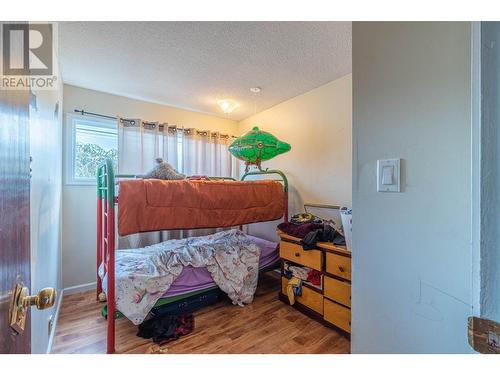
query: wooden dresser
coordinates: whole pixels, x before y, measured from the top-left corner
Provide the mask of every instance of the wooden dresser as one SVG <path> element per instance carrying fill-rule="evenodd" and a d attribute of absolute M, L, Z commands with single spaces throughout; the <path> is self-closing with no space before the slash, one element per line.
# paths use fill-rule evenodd
<path fill-rule="evenodd" d="M 302 283 L 302 296 L 296 296 L 294 307 L 305 314 L 322 322 L 326 325 L 335 327 L 346 333 L 350 334 L 351 330 L 351 252 L 345 247 L 333 245 L 332 243 L 318 242 L 316 248 L 311 250 L 303 250 L 299 238 L 293 237 L 279 231 L 278 234 L 281 238 L 280 245 L 281 271 L 281 290 L 278 298 L 288 304 L 287 289 L 288 281 L 284 273 L 284 266 L 285 262 L 299 266 L 305 266 L 322 272 L 321 286 L 316 286 L 310 283 Z"/>

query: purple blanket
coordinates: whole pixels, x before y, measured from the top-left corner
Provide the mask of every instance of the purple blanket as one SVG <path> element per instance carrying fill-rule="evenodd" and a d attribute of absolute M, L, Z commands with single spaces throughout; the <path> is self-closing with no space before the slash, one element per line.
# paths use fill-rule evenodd
<path fill-rule="evenodd" d="M 206 268 L 196 268 L 189 266 L 183 268 L 181 274 L 177 277 L 163 297 L 169 297 L 191 292 L 205 289 L 216 286 L 210 274 Z M 259 268 L 261 269 L 269 266 L 275 263 L 279 260 L 279 255 L 277 250 L 278 244 L 274 242 L 269 241 L 248 235 L 249 238 L 261 249 L 261 253 L 259 261 Z"/>

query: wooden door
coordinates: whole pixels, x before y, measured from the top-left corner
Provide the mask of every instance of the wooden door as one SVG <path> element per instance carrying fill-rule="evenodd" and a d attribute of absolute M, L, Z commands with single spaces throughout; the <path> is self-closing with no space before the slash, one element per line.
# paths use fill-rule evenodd
<path fill-rule="evenodd" d="M 24 332 L 19 334 L 9 326 L 9 307 L 12 291 L 17 283 L 30 287 L 30 234 L 29 229 L 30 208 L 29 203 L 30 187 L 29 126 L 29 91 L 10 91 L 0 90 L 0 353 L 31 353 L 31 342 L 29 312 Z"/>

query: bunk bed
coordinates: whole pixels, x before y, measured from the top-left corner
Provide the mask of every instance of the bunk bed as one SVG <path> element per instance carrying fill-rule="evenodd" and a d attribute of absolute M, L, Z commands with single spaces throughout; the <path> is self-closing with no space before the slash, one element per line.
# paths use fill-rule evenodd
<path fill-rule="evenodd" d="M 104 279 L 106 305 L 103 312 L 107 319 L 107 354 L 115 353 L 115 320 L 122 315 L 116 308 L 115 289 L 115 265 L 116 233 L 122 236 L 137 233 L 165 230 L 184 229 L 226 228 L 261 222 L 276 220 L 281 218 L 288 223 L 288 182 L 284 173 L 278 170 L 257 169 L 244 174 L 239 182 L 230 177 L 216 177 L 205 180 L 192 180 L 170 181 L 141 179 L 140 176 L 114 174 L 112 162 L 108 158 L 97 169 L 97 299 L 102 301 Z M 170 304 L 181 303 L 194 295 L 208 296 L 218 289 L 202 271 L 196 276 L 201 280 L 195 288 L 181 288 L 166 293 L 155 305 L 164 309 Z M 269 259 L 277 258 L 277 250 L 265 241 L 254 239 L 263 250 L 261 254 L 260 271 L 267 271 L 276 265 Z M 196 271 L 184 268 L 187 273 Z"/>

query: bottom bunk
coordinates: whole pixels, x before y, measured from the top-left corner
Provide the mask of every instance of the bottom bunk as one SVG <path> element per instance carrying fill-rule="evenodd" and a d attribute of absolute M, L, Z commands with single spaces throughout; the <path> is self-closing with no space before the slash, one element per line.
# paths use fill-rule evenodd
<path fill-rule="evenodd" d="M 149 313 L 148 317 L 152 317 L 168 315 L 177 315 L 191 313 L 201 308 L 215 303 L 219 301 L 226 295 L 216 284 L 206 267 L 198 267 L 186 266 L 164 294 L 158 299 Z M 279 258 L 278 243 L 269 241 L 249 235 L 244 236 L 260 248 L 259 267 L 259 273 L 267 272 L 279 267 Z M 102 315 L 107 319 L 107 305 L 101 309 Z M 124 316 L 118 309 L 115 313 L 115 318 L 120 318 Z M 106 278 L 104 274 L 103 281 L 104 290 L 106 288 Z"/>

